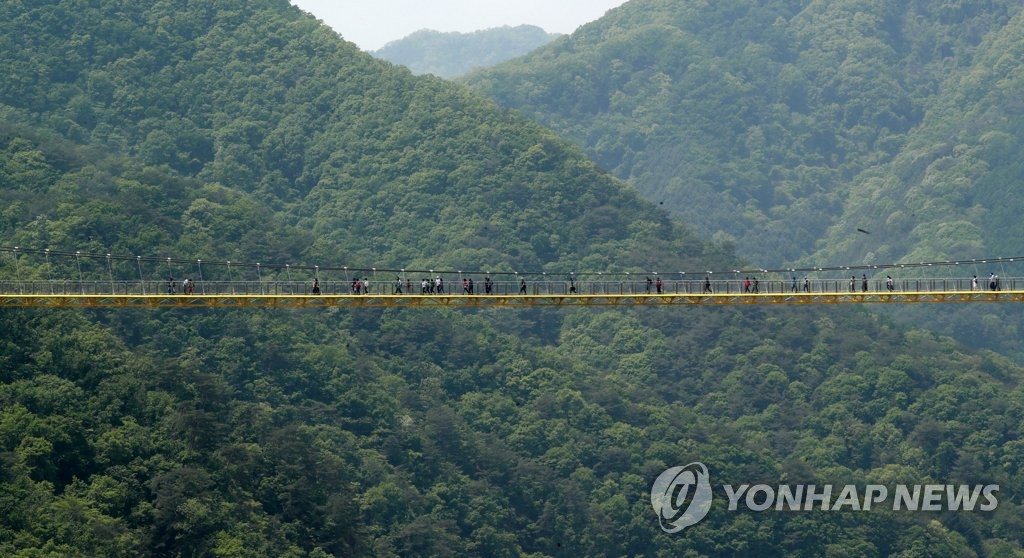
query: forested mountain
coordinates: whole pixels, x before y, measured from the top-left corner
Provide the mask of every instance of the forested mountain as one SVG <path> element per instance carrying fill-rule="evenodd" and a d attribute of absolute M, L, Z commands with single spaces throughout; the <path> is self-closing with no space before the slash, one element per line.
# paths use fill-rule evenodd
<path fill-rule="evenodd" d="M 897 257 L 911 260 L 921 257 L 957 258 L 962 254 L 1020 254 L 1024 248 L 1024 224 L 1019 217 L 1024 213 L 1024 197 L 1019 186 L 1024 180 L 1024 167 L 1018 155 L 1024 150 L 1024 107 L 1020 94 L 1024 89 L 1024 10 L 1017 10 L 1011 20 L 987 33 L 971 59 L 960 71 L 950 72 L 929 103 L 922 122 L 909 133 L 896 157 L 888 164 L 867 170 L 855 178 L 841 215 L 818 249 L 823 258 L 844 257 L 866 262 L 885 261 Z M 843 234 L 855 222 L 881 233 L 870 242 Z"/>
<path fill-rule="evenodd" d="M 579 144 L 594 160 L 694 226 L 701 236 L 734 243 L 740 253 L 765 266 L 867 264 L 1020 255 L 1024 237 L 1019 218 L 1024 200 L 1016 191 L 1024 173 L 1015 155 L 1023 138 L 1020 106 L 1022 5 L 1021 1 L 961 2 L 770 1 L 680 2 L 633 0 L 565 39 L 520 59 L 468 76 L 469 85 L 547 125 Z M 923 323 L 966 342 L 1024 359 L 1019 339 L 1024 323 L 1016 313 L 987 308 L 978 326 L 978 308 L 926 310 L 899 311 L 911 323 Z M 965 277 L 1004 271 L 975 266 L 958 270 Z"/>
<path fill-rule="evenodd" d="M 468 76 L 468 83 L 506 106 L 520 110 L 577 142 L 598 164 L 632 183 L 649 199 L 660 201 L 706 236 L 734 240 L 740 253 L 769 265 L 805 258 L 816 263 L 826 256 L 839 263 L 973 257 L 1020 248 L 1020 196 L 1005 196 L 1023 176 L 1014 155 L 1021 140 L 1019 90 L 1022 3 L 1018 0 L 889 2 L 855 0 L 697 1 L 633 0 L 567 38 L 517 60 Z M 857 235 L 857 227 L 876 233 L 870 236 Z"/>
<path fill-rule="evenodd" d="M 1024 369 L 996 354 L 973 352 L 928 332 L 898 329 L 878 317 L 836 309 L 453 310 L 448 309 L 0 310 L 0 556 L 577 556 L 581 555 L 1010 556 L 1021 548 L 1021 422 L 1024 416 Z M 3 245 L 222 260 L 401 266 L 458 266 L 547 271 L 724 268 L 738 260 L 721 245 L 703 241 L 550 132 L 456 85 L 377 61 L 283 1 L 38 1 L 0 4 L 0 237 Z M 998 483 L 1000 504 L 996 512 L 728 512 L 720 499 L 703 522 L 678 535 L 663 534 L 650 504 L 650 484 L 668 466 L 704 461 L 720 483 Z M 47 277 L 51 266 L 37 259 L 0 258 L 0 276 Z M 147 266 L 146 277 L 163 278 L 166 270 Z"/>
<path fill-rule="evenodd" d="M 529 25 L 499 27 L 469 33 L 445 32 L 423 29 L 399 40 L 393 41 L 373 53 L 377 57 L 406 66 L 416 75 L 432 74 L 440 77 L 451 78 L 463 75 L 474 69 L 485 68 L 524 54 L 554 40 L 562 35 L 549 33 L 538 27 Z"/>

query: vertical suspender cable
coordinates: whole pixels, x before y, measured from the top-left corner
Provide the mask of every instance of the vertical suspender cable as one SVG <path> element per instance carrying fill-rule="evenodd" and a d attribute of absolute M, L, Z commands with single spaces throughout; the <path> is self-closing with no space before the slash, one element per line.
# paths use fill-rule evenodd
<path fill-rule="evenodd" d="M 52 275 L 51 265 L 50 264 L 49 257 L 50 249 L 46 248 L 44 252 L 46 260 L 48 276 L 48 279 L 51 295 L 54 294 Z"/>
<path fill-rule="evenodd" d="M 14 263 L 15 261 L 16 276 L 19 286 L 19 294 L 23 294 L 23 287 L 21 283 L 19 262 L 18 261 L 18 256 L 17 252 L 19 247 L 15 246 L 13 251 Z"/>
<path fill-rule="evenodd" d="M 83 295 L 85 294 L 85 289 L 80 260 L 80 256 L 81 252 L 76 250 L 76 257 L 80 280 L 80 290 Z"/>
<path fill-rule="evenodd" d="M 141 265 L 141 256 L 137 256 L 137 260 L 140 282 L 140 287 L 142 295 L 145 295 L 145 288 L 142 270 Z"/>

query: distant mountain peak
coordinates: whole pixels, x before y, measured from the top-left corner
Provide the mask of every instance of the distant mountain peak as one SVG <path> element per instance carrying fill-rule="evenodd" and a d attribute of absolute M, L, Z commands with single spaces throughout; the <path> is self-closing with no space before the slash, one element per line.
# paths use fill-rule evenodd
<path fill-rule="evenodd" d="M 372 54 L 388 61 L 409 67 L 412 72 L 418 75 L 431 74 L 446 78 L 455 78 L 476 69 L 489 67 L 527 53 L 558 38 L 563 35 L 549 33 L 537 26 L 524 24 L 515 26 L 508 25 L 469 32 L 445 32 L 429 29 L 418 30 L 402 39 L 390 42 Z"/>

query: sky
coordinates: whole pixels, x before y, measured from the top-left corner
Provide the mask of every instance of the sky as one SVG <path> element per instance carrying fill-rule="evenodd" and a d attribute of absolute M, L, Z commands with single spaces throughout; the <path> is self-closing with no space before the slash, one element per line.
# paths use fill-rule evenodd
<path fill-rule="evenodd" d="M 445 32 L 469 32 L 507 25 L 531 24 L 542 28 L 549 33 L 571 33 L 580 26 L 603 16 L 606 11 L 623 3 L 627 0 L 291 0 L 292 4 L 322 20 L 349 41 L 366 51 L 377 50 L 389 42 L 400 39 L 420 29 L 429 29 Z"/>

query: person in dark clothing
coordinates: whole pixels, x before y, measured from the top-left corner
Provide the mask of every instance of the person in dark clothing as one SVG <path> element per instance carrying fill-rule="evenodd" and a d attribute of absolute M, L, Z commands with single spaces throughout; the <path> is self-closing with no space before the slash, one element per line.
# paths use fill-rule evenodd
<path fill-rule="evenodd" d="M 647 294 L 650 294 L 652 285 L 653 283 L 652 279 L 648 276 L 646 279 L 645 290 Z"/>
<path fill-rule="evenodd" d="M 862 292 L 867 292 L 868 290 L 868 280 L 866 276 L 866 274 L 862 275 Z"/>
<path fill-rule="evenodd" d="M 475 294 L 474 293 L 474 284 L 472 278 L 468 278 L 468 293 L 471 295 Z"/>
<path fill-rule="evenodd" d="M 524 278 L 520 278 L 520 286 L 519 293 L 521 294 L 525 294 L 527 293 L 527 289 L 526 282 Z"/>
<path fill-rule="evenodd" d="M 484 281 L 485 293 L 486 294 L 492 294 L 492 291 L 493 283 L 490 277 L 486 276 Z"/>
<path fill-rule="evenodd" d="M 713 293 L 710 278 L 706 276 L 703 289 L 703 293 Z"/>
<path fill-rule="evenodd" d="M 314 281 L 312 285 L 312 294 L 317 295 L 321 294 L 321 290 L 318 278 L 314 278 Z"/>
<path fill-rule="evenodd" d="M 657 294 L 662 294 L 663 282 L 661 278 L 659 277 L 656 281 L 655 283 L 656 289 Z"/>
<path fill-rule="evenodd" d="M 793 276 L 792 277 L 792 284 L 791 288 L 793 293 L 799 292 L 798 291 L 797 279 L 795 275 Z"/>
<path fill-rule="evenodd" d="M 758 278 L 755 277 L 753 280 L 752 292 L 756 294 L 757 293 L 759 293 L 759 282 Z"/>

